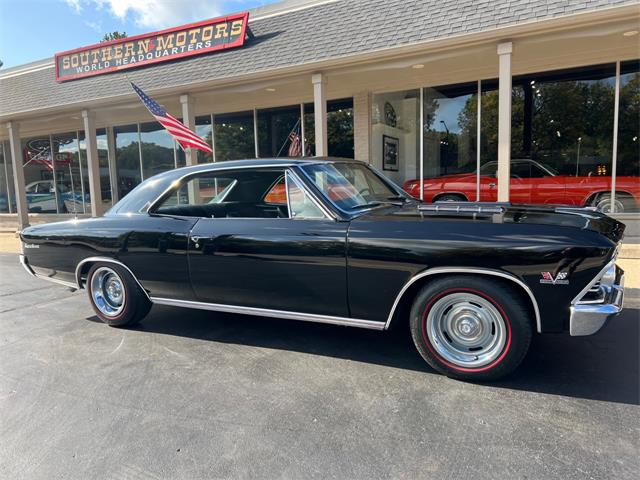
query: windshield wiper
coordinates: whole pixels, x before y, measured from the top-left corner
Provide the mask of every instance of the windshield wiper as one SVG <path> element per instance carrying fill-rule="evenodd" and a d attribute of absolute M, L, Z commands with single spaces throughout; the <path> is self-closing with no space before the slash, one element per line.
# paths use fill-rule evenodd
<path fill-rule="evenodd" d="M 363 203 L 365 204 L 359 204 L 349 207 L 351 210 L 361 208 L 370 208 L 382 205 L 382 204 L 386 202 L 376 201 L 372 201 L 374 202 Z"/>
<path fill-rule="evenodd" d="M 387 197 L 387 200 L 394 201 L 401 201 L 402 203 L 406 203 L 410 200 L 404 196 L 400 195 L 397 195 L 393 196 Z"/>

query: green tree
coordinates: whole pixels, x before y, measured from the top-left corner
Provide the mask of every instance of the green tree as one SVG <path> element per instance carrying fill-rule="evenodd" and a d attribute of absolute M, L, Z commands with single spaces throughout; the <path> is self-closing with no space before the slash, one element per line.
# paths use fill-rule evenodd
<path fill-rule="evenodd" d="M 102 42 L 106 42 L 118 39 L 122 39 L 127 37 L 127 36 L 126 32 L 122 32 L 115 31 L 111 32 L 105 33 L 101 41 Z"/>

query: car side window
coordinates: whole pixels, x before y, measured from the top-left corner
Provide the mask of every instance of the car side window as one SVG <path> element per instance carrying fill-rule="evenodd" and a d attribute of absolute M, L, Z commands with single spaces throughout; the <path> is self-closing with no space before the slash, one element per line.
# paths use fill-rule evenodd
<path fill-rule="evenodd" d="M 286 186 L 285 176 L 283 176 L 277 180 L 275 184 L 269 189 L 264 198 L 264 203 L 274 204 L 278 204 L 287 205 Z"/>
<path fill-rule="evenodd" d="M 210 218 L 289 218 L 286 200 L 277 203 L 277 183 L 285 177 L 282 169 L 246 169 L 234 171 L 208 172 L 193 176 L 185 180 L 161 201 L 160 205 L 152 207 L 151 213 L 179 216 Z M 286 192 L 283 184 L 282 193 Z"/>
<path fill-rule="evenodd" d="M 548 172 L 547 172 L 538 165 L 532 163 L 531 168 L 530 177 L 533 178 L 541 178 L 550 176 Z"/>
<path fill-rule="evenodd" d="M 531 178 L 531 168 L 530 164 L 522 162 L 516 162 L 511 164 L 510 174 L 512 178 Z"/>
<path fill-rule="evenodd" d="M 291 174 L 287 173 L 286 178 L 286 184 L 290 215 L 294 219 L 319 219 L 326 218 L 322 210 L 318 207 L 299 183 Z"/>

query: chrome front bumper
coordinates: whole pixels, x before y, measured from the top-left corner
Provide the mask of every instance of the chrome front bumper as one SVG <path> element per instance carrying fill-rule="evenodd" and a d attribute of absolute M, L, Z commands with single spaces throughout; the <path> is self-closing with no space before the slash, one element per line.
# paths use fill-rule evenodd
<path fill-rule="evenodd" d="M 570 336 L 582 336 L 591 335 L 599 331 L 610 318 L 620 313 L 623 308 L 624 286 L 624 272 L 620 267 L 615 266 L 616 271 L 615 276 L 615 281 L 607 287 L 606 295 L 601 303 L 574 303 L 570 308 Z"/>

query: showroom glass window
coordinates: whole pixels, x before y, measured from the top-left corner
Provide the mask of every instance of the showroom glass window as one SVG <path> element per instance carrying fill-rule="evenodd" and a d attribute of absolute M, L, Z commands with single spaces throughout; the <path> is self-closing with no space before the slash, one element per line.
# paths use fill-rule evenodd
<path fill-rule="evenodd" d="M 353 112 L 353 98 L 345 98 L 347 99 L 331 100 L 327 102 L 328 156 L 348 158 L 354 158 L 354 135 Z M 314 103 L 308 103 L 304 105 L 304 119 L 305 155 L 310 156 L 315 155 L 315 128 Z M 300 128 L 296 133 L 300 135 Z"/>
<path fill-rule="evenodd" d="M 375 94 L 372 99 L 371 130 L 371 157 L 373 166 L 383 171 L 385 175 L 400 186 L 404 181 L 419 178 L 420 170 L 419 166 L 420 130 L 420 90 L 403 91 Z"/>
<path fill-rule="evenodd" d="M 54 153 L 56 172 L 60 209 L 61 213 L 86 213 L 89 199 L 87 176 L 86 163 L 82 161 L 79 149 L 78 131 L 66 134 L 58 134 L 52 135 L 52 142 Z"/>
<path fill-rule="evenodd" d="M 112 200 L 111 185 L 111 180 L 109 172 L 108 145 L 107 135 L 105 129 L 96 129 L 96 141 L 98 154 L 101 194 L 101 200 L 105 208 L 109 208 L 113 204 Z M 78 132 L 80 152 L 80 160 L 83 166 L 83 172 L 85 189 L 85 193 L 89 192 L 86 144 L 84 131 Z M 86 213 L 90 213 L 90 203 L 85 203 Z"/>
<path fill-rule="evenodd" d="M 68 204 L 64 201 L 71 199 L 73 190 L 72 175 L 74 164 L 78 166 L 77 153 L 76 133 L 52 136 L 50 135 L 25 139 L 22 142 L 26 197 L 29 213 L 66 213 Z"/>
<path fill-rule="evenodd" d="M 477 142 L 477 82 L 467 84 L 425 88 L 423 96 L 424 107 L 423 116 L 424 153 L 423 160 L 425 178 L 430 178 L 463 173 L 474 174 L 477 164 L 476 146 Z"/>
<path fill-rule="evenodd" d="M 212 119 L 210 115 L 200 116 L 195 118 L 196 130 L 196 134 L 210 146 L 212 146 Z M 213 157 L 211 153 L 200 150 L 197 150 L 197 163 L 200 164 L 213 162 Z M 177 149 L 180 149 L 179 145 Z"/>
<path fill-rule="evenodd" d="M 137 124 L 114 127 L 114 131 L 116 151 L 116 175 L 118 183 L 117 188 L 119 198 L 122 198 L 140 183 L 142 179 L 141 175 L 140 158 L 140 139 Z"/>
<path fill-rule="evenodd" d="M 0 213 L 15 213 L 15 198 L 13 186 L 13 180 L 12 167 L 9 152 L 9 147 L 8 142 L 0 142 Z"/>
<path fill-rule="evenodd" d="M 142 156 L 142 167 L 143 179 L 149 178 L 159 173 L 175 168 L 175 161 L 174 142 L 173 138 L 164 127 L 157 122 L 140 123 L 140 148 Z"/>
<path fill-rule="evenodd" d="M 532 171 L 540 167 L 550 172 L 546 177 L 512 174 L 510 182 L 510 198 L 513 202 L 543 204 L 547 203 L 583 205 L 597 203 L 602 195 L 594 192 L 611 190 L 611 178 L 615 80 L 615 64 L 527 75 L 514 78 L 512 100 L 512 131 L 511 160 L 527 160 Z"/>
<path fill-rule="evenodd" d="M 222 161 L 251 158 L 255 158 L 254 121 L 253 111 L 218 114 L 214 114 L 214 128 L 215 154 L 217 162 Z"/>
<path fill-rule="evenodd" d="M 638 211 L 638 203 L 631 198 L 631 190 L 640 190 L 640 77 L 640 61 L 621 62 L 620 91 L 617 159 L 616 194 L 617 209 L 622 207 L 623 211 Z"/>
<path fill-rule="evenodd" d="M 300 126 L 300 117 L 301 111 L 299 105 L 289 106 L 258 110 L 258 149 L 259 157 L 263 158 L 278 157 L 284 157 L 288 156 L 289 138 L 290 133 L 295 130 L 299 132 Z M 218 139 L 216 135 L 216 144 L 218 143 Z"/>

